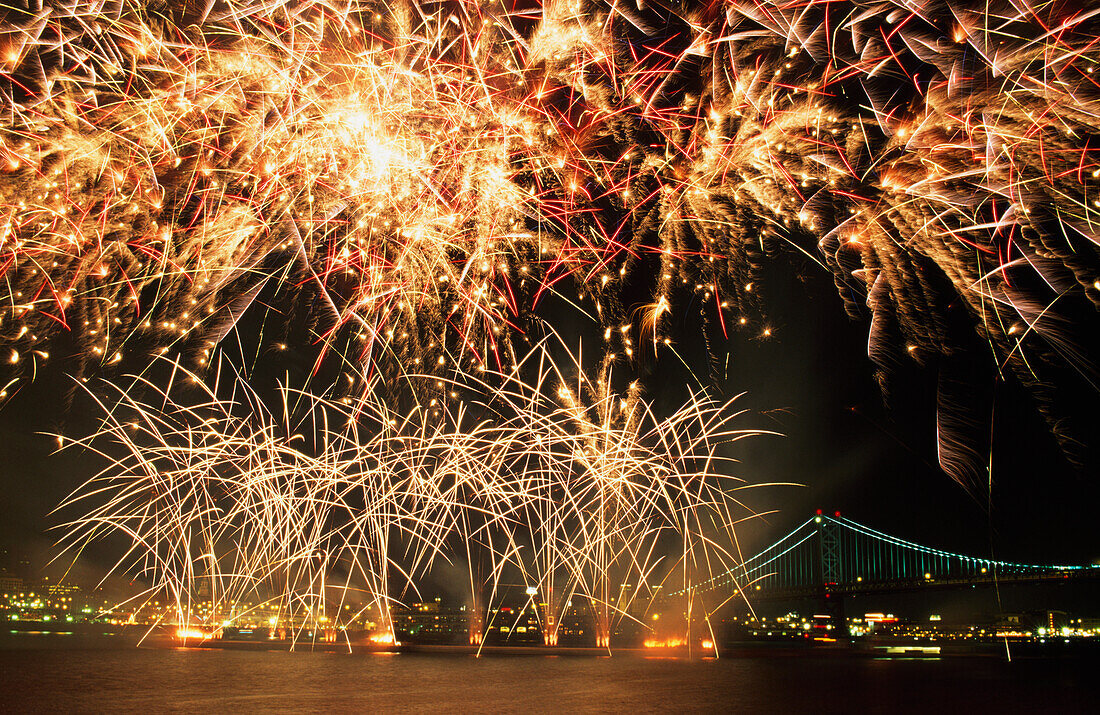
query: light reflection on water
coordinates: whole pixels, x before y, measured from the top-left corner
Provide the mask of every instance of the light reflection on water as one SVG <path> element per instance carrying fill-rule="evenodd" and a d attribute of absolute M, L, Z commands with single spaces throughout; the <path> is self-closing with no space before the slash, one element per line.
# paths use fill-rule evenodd
<path fill-rule="evenodd" d="M 517 657 L 438 654 L 355 654 L 203 649 L 137 649 L 112 639 L 77 637 L 54 638 L 0 638 L 0 711 L 150 711 L 167 709 L 193 711 L 290 711 L 549 712 L 578 711 L 649 712 L 960 712 L 1088 712 L 1095 661 L 1021 660 L 1008 663 L 996 658 L 866 658 L 834 653 L 769 655 L 700 660 L 641 657 L 625 654 L 597 657 L 553 654 Z"/>

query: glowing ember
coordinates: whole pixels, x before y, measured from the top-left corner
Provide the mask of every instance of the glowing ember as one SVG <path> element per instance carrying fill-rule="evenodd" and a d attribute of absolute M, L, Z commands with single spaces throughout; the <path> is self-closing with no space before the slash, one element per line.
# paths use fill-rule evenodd
<path fill-rule="evenodd" d="M 370 643 L 377 645 L 395 645 L 397 642 L 393 634 L 388 632 L 372 633 L 368 639 Z"/>
<path fill-rule="evenodd" d="M 194 639 L 205 640 L 211 637 L 209 633 L 201 629 L 197 628 L 180 627 L 176 631 L 176 637 L 181 640 Z"/>

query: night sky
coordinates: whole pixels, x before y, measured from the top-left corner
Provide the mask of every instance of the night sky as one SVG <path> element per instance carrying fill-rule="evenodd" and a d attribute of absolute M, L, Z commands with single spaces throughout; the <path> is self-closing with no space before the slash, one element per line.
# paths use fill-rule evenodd
<path fill-rule="evenodd" d="M 729 396 L 744 392 L 737 404 L 748 411 L 737 425 L 778 431 L 785 436 L 763 436 L 739 443 L 734 454 L 743 461 L 736 472 L 751 483 L 796 482 L 803 487 L 762 487 L 743 494 L 746 504 L 760 512 L 779 510 L 741 529 L 746 549 L 768 544 L 821 507 L 915 542 L 961 553 L 1029 563 L 1089 563 L 1099 558 L 1094 511 L 1100 492 L 1094 474 L 1069 466 L 1039 419 L 1029 396 L 1017 386 L 1001 383 L 997 388 L 997 411 L 992 442 L 993 491 L 963 489 L 936 466 L 932 370 L 913 369 L 898 376 L 887 407 L 865 353 L 866 325 L 845 318 L 832 284 L 810 266 L 779 262 L 762 284 L 773 336 L 730 340 L 727 379 L 718 381 Z M 57 554 L 49 528 L 62 520 L 48 512 L 103 463 L 97 457 L 72 450 L 56 453 L 55 433 L 75 435 L 94 428 L 94 405 L 66 374 L 45 372 L 0 411 L 0 477 L 6 498 L 0 501 L 0 544 L 39 563 Z M 659 405 L 681 399 L 692 378 L 673 361 L 663 360 L 654 372 L 670 379 L 652 380 L 648 396 Z M 74 573 L 96 576 L 118 556 L 107 541 L 88 550 Z M 690 344 L 679 351 L 698 369 Z"/>

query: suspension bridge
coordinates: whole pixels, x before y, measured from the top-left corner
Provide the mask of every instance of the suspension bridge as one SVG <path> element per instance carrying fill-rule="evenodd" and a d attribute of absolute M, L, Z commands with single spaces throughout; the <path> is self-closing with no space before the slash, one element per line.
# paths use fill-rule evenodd
<path fill-rule="evenodd" d="M 822 597 L 835 603 L 845 595 L 876 592 L 899 592 L 997 583 L 1001 584 L 1100 577 L 1100 566 L 1026 564 L 958 554 L 912 542 L 877 530 L 837 514 L 830 516 L 819 512 L 777 541 L 730 570 L 693 586 L 695 594 L 714 592 L 745 596 L 752 600 L 774 600 L 807 597 Z"/>

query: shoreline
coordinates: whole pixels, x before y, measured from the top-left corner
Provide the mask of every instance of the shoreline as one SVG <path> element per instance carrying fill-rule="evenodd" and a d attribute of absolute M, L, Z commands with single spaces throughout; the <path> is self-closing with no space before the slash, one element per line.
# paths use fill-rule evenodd
<path fill-rule="evenodd" d="M 376 644 L 351 640 L 344 641 L 215 639 L 182 639 L 148 626 L 86 623 L 49 624 L 30 622 L 11 622 L 0 634 L 0 648 L 33 646 L 37 640 L 50 647 L 62 646 L 67 639 L 86 648 L 90 642 L 158 650 L 164 649 L 308 652 L 359 655 L 390 655 L 413 654 L 451 656 L 604 658 L 616 656 L 647 659 L 716 660 L 714 651 L 696 648 L 689 654 L 687 647 L 615 647 L 610 650 L 588 646 L 547 646 L 539 644 L 496 644 L 486 645 L 410 643 Z M 824 644 L 813 644 L 797 641 L 729 641 L 719 647 L 717 658 L 788 658 L 811 657 L 906 660 L 924 660 L 946 658 L 1006 658 L 1006 647 L 1003 641 L 967 643 L 894 639 L 872 639 Z M 1100 641 L 1068 641 L 1053 639 L 1046 642 L 1009 642 L 1008 651 L 1012 658 L 1100 658 Z"/>

